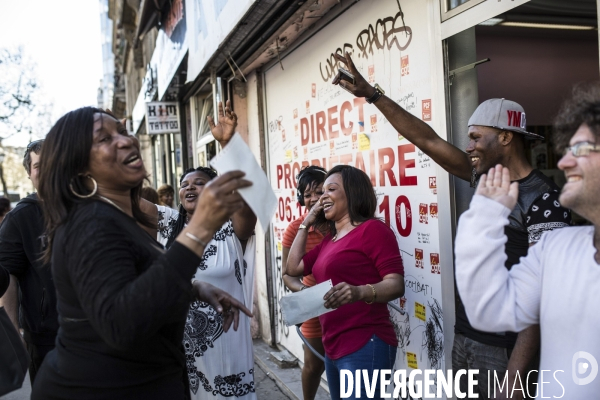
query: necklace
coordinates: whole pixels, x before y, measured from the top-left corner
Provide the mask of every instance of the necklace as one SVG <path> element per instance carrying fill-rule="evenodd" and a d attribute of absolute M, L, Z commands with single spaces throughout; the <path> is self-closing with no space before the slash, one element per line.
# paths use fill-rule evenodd
<path fill-rule="evenodd" d="M 338 236 L 339 232 L 337 232 L 332 239 L 333 243 L 334 242 L 338 239 Z M 345 237 L 345 235 L 341 237 L 340 240 L 344 238 L 342 237 Z"/>
<path fill-rule="evenodd" d="M 98 196 L 99 198 L 106 202 L 110 204 L 122 212 L 126 214 L 125 211 L 114 202 L 111 200 L 103 196 L 99 195 Z"/>
<path fill-rule="evenodd" d="M 332 239 L 333 242 L 335 242 L 338 238 L 339 233 L 340 235 L 340 231 L 336 232 L 336 233 Z M 345 235 L 340 238 L 340 239 L 344 237 Z"/>

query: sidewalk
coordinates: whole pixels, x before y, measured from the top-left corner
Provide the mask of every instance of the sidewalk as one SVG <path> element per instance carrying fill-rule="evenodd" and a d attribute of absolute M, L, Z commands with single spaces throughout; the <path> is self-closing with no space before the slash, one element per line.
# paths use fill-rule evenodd
<path fill-rule="evenodd" d="M 24 380 L 22 388 L 0 397 L 0 400 L 29 400 L 31 395 L 31 385 L 28 373 Z"/>
<path fill-rule="evenodd" d="M 257 395 L 259 400 L 287 400 L 287 398 L 294 400 L 302 400 L 301 371 L 299 367 L 285 369 L 279 368 L 277 364 L 269 359 L 270 353 L 276 351 L 259 338 L 253 342 L 254 350 L 254 357 L 256 366 L 255 371 L 255 379 L 257 386 Z M 29 382 L 29 378 L 27 375 L 22 389 L 0 397 L 0 400 L 24 400 L 29 399 L 31 392 L 31 386 Z M 328 392 L 322 387 L 320 387 L 314 400 L 330 400 Z M 262 371 L 274 382 L 277 387 L 277 389 L 271 387 L 271 385 L 264 381 Z"/>
<path fill-rule="evenodd" d="M 255 364 L 261 369 L 272 379 L 285 395 L 294 400 L 302 400 L 301 369 L 298 367 L 282 369 L 273 361 L 269 357 L 271 352 L 277 351 L 277 349 L 272 348 L 261 339 L 257 339 L 253 341 Z M 329 394 L 321 385 L 314 400 L 330 400 Z"/>

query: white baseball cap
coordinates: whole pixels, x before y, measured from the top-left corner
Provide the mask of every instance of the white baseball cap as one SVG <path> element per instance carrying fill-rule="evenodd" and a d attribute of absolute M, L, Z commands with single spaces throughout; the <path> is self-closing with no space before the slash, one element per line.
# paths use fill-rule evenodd
<path fill-rule="evenodd" d="M 470 118 L 468 122 L 469 127 L 474 125 L 491 127 L 495 128 L 519 133 L 528 139 L 539 139 L 544 140 L 543 136 L 526 131 L 526 116 L 523 107 L 517 103 L 503 98 L 496 98 L 487 100 L 480 104 Z"/>

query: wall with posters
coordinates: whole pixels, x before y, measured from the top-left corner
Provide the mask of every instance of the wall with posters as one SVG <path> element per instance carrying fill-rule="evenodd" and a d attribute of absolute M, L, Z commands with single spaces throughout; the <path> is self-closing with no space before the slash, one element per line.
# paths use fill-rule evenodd
<path fill-rule="evenodd" d="M 364 170 L 370 177 L 378 196 L 378 215 L 395 231 L 405 267 L 406 295 L 395 302 L 402 312 L 391 311 L 400 344 L 396 364 L 396 368 L 445 369 L 445 346 L 451 347 L 450 337 L 445 343 L 444 332 L 449 330 L 444 322 L 446 315 L 442 306 L 442 274 L 452 274 L 452 260 L 448 252 L 440 252 L 441 244 L 439 218 L 439 210 L 449 210 L 447 189 L 443 189 L 445 198 L 443 207 L 438 206 L 438 167 L 423 153 L 399 134 L 375 107 L 329 83 L 338 70 L 332 53 L 350 51 L 357 67 L 371 83 L 378 83 L 389 97 L 445 135 L 445 120 L 441 60 L 441 39 L 439 47 L 431 40 L 439 26 L 439 17 L 432 1 L 406 0 L 401 1 L 404 21 L 397 2 L 365 0 L 355 5 L 283 59 L 284 70 L 277 64 L 265 72 L 266 107 L 268 126 L 269 173 L 272 186 L 279 200 L 279 208 L 273 223 L 274 242 L 278 244 L 274 256 L 277 299 L 288 293 L 281 279 L 281 241 L 287 225 L 305 211 L 295 200 L 295 177 L 302 166 L 312 164 L 328 169 L 337 164 L 349 164 Z M 301 343 L 295 331 L 284 326 L 278 315 L 278 341 L 300 359 L 302 352 Z M 450 232 L 449 222 L 441 231 Z M 453 306 L 448 305 L 449 313 L 455 312 Z M 441 178 L 447 185 L 447 175 Z"/>

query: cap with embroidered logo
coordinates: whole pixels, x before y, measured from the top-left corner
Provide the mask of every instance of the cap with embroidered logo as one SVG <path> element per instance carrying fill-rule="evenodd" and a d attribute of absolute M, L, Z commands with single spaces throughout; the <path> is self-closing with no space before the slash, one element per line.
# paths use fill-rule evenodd
<path fill-rule="evenodd" d="M 496 98 L 487 100 L 480 104 L 470 118 L 468 122 L 469 127 L 474 125 L 491 127 L 495 128 L 519 133 L 528 139 L 539 139 L 544 140 L 543 136 L 526 131 L 526 116 L 523 107 L 517 103 L 503 98 Z"/>

